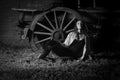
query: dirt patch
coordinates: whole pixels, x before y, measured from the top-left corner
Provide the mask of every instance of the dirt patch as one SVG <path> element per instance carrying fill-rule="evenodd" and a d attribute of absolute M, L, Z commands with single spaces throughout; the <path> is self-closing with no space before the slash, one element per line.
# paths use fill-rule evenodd
<path fill-rule="evenodd" d="M 80 61 L 76 60 L 70 61 L 72 60 L 66 60 L 64 61 L 60 58 L 54 61 L 50 60 L 52 59 L 41 60 L 43 59 L 38 59 L 38 57 L 40 53 L 35 53 L 30 50 L 32 49 L 26 48 L 19 49 L 6 47 L 4 50 L 3 47 L 0 50 L 0 80 L 109 80 L 114 80 L 112 79 L 119 80 L 120 78 L 120 71 L 119 66 L 120 68 L 120 62 L 114 59 L 115 60 L 104 59 L 100 58 L 102 59 L 89 60 L 89 59 L 85 61 Z"/>

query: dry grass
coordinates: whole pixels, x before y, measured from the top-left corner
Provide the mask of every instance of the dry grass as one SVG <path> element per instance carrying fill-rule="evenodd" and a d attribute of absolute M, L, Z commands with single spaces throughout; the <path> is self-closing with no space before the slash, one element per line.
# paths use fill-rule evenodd
<path fill-rule="evenodd" d="M 120 61 L 104 59 L 97 59 L 93 60 L 79 61 L 79 62 L 76 60 L 73 61 L 69 60 L 64 61 L 61 59 L 57 59 L 57 60 L 53 62 L 53 61 L 49 59 L 45 60 L 42 60 L 38 59 L 38 55 L 41 53 L 35 53 L 31 51 L 32 50 L 28 48 L 16 47 L 10 47 L 3 44 L 0 45 L 3 47 L 0 47 L 0 80 L 109 80 L 119 80 L 120 78 L 120 68 L 119 70 L 120 64 L 119 66 Z"/>

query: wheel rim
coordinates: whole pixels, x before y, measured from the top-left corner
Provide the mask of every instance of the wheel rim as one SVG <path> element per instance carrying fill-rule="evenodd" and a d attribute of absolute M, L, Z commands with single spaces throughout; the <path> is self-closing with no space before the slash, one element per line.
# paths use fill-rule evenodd
<path fill-rule="evenodd" d="M 49 11 L 47 11 L 36 16 L 31 25 L 30 29 L 33 31 L 31 43 L 32 43 L 32 50 L 34 47 L 34 50 L 37 50 L 38 49 L 38 45 L 40 45 L 46 42 L 47 41 L 54 39 L 55 40 L 59 42 L 65 41 L 64 40 L 66 36 L 65 35 L 69 33 L 71 31 L 72 31 L 75 25 L 75 22 L 79 19 L 81 18 L 79 14 L 75 11 L 68 8 L 60 7 L 56 7 L 58 8 L 55 8 Z"/>

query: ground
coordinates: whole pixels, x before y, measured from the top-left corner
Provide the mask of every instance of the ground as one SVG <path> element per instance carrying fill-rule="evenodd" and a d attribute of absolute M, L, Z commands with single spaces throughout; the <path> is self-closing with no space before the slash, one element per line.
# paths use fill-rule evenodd
<path fill-rule="evenodd" d="M 91 60 L 89 59 L 85 61 L 79 61 L 75 60 L 71 61 L 71 60 L 62 61 L 62 59 L 58 59 L 55 61 L 54 62 L 48 59 L 49 60 L 44 60 L 38 59 L 38 55 L 41 53 L 35 53 L 28 47 L 10 47 L 3 44 L 1 44 L 0 49 L 0 80 L 114 80 L 120 80 L 120 61 L 117 59 L 112 59 L 112 60 L 104 58 L 103 60 L 103 58 Z"/>

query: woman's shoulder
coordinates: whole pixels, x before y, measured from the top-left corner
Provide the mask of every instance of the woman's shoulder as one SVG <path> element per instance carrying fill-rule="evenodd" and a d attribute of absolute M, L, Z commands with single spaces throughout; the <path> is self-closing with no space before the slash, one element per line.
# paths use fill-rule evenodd
<path fill-rule="evenodd" d="M 72 36 L 76 36 L 78 34 L 75 32 L 71 32 L 67 35 Z M 82 33 L 83 34 L 79 34 L 79 36 L 85 38 L 86 36 L 86 35 Z"/>
<path fill-rule="evenodd" d="M 73 35 L 77 35 L 76 34 L 75 32 L 71 32 L 67 35 L 71 35 L 69 36 Z"/>
<path fill-rule="evenodd" d="M 77 32 L 73 31 L 68 34 L 77 34 L 75 33 Z"/>

